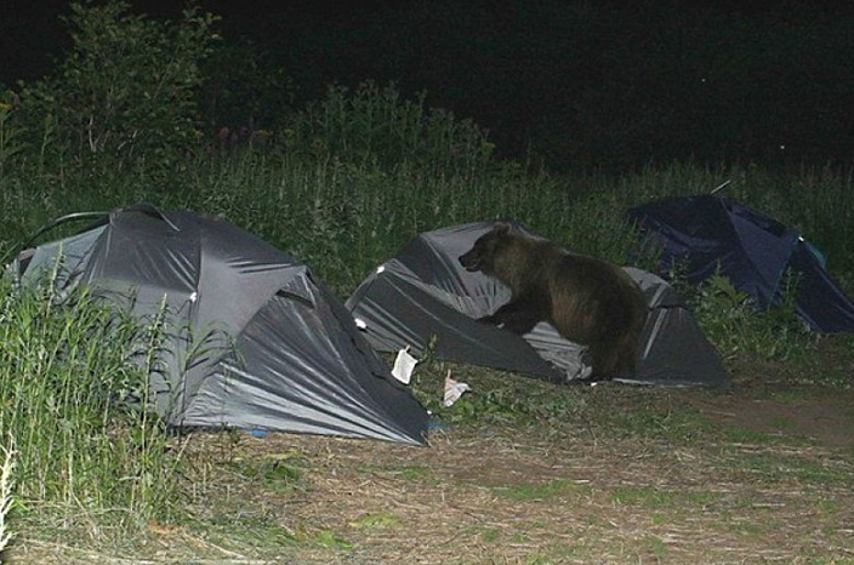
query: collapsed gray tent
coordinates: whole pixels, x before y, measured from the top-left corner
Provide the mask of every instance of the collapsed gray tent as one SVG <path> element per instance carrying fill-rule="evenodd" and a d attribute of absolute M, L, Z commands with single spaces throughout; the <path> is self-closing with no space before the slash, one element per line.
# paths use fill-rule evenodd
<path fill-rule="evenodd" d="M 188 212 L 160 212 L 148 206 L 115 210 L 100 222 L 81 234 L 24 251 L 15 262 L 23 282 L 35 280 L 42 268 L 52 268 L 60 256 L 65 265 L 62 286 L 81 284 L 92 286 L 109 297 L 130 305 L 134 314 L 144 318 L 157 314 L 163 302 L 168 306 L 169 348 L 164 370 L 151 374 L 151 387 L 156 395 L 156 409 L 170 425 L 185 427 L 230 427 L 377 439 L 416 444 L 424 444 L 428 418 L 425 410 L 390 373 L 388 368 L 366 342 L 343 305 L 314 279 L 306 266 L 258 238 L 221 219 Z M 191 355 L 194 345 L 206 354 L 200 357 Z"/>
<path fill-rule="evenodd" d="M 554 382 L 566 382 L 583 378 L 590 372 L 583 362 L 584 348 L 561 337 L 550 324 L 543 322 L 523 337 L 476 320 L 492 313 L 510 298 L 509 289 L 479 272 L 471 273 L 460 266 L 458 257 L 470 249 L 476 239 L 493 228 L 494 223 L 484 222 L 454 226 L 422 234 L 412 240 L 393 258 L 384 263 L 357 288 L 346 304 L 376 350 L 391 352 L 407 347 L 417 356 L 433 344 L 435 356 L 443 360 L 484 366 L 541 377 Z M 725 384 L 728 378 L 717 353 L 698 328 L 680 295 L 661 278 L 642 270 L 625 268 L 643 289 L 649 304 L 649 312 L 642 337 L 637 374 L 625 382 L 680 386 L 716 386 Z"/>

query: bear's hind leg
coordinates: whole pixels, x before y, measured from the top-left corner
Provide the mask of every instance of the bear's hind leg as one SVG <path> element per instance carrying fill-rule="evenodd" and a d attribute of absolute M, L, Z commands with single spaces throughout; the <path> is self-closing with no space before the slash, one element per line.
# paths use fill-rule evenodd
<path fill-rule="evenodd" d="M 592 380 L 610 380 L 616 376 L 615 371 L 617 363 L 615 352 L 615 347 L 613 343 L 599 341 L 589 345 L 588 348 L 589 355 L 592 361 L 592 373 L 589 378 Z"/>
<path fill-rule="evenodd" d="M 592 378 L 599 380 L 608 380 L 616 378 L 630 378 L 635 375 L 638 350 L 638 336 L 633 332 L 626 332 L 614 340 L 600 341 L 590 346 L 590 354 L 593 361 L 593 373 Z"/>

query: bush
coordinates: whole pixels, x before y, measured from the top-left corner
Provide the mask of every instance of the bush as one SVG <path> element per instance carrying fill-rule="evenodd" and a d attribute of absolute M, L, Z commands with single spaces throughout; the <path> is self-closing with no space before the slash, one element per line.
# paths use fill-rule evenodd
<path fill-rule="evenodd" d="M 73 43 L 70 53 L 61 61 L 53 75 L 21 89 L 21 121 L 32 140 L 31 145 L 45 147 L 45 133 L 56 137 L 47 149 L 55 156 L 69 155 L 75 163 L 90 165 L 94 162 L 122 172 L 138 164 L 147 165 L 149 171 L 169 171 L 178 166 L 188 145 L 197 130 L 196 94 L 203 80 L 199 65 L 209 54 L 216 36 L 211 29 L 216 18 L 195 8 L 186 9 L 180 22 L 161 22 L 129 13 L 129 3 L 113 0 L 102 6 L 71 4 L 72 15 L 68 18 Z"/>
<path fill-rule="evenodd" d="M 352 92 L 344 87 L 330 87 L 325 99 L 297 116 L 292 125 L 286 132 L 285 141 L 289 149 L 306 155 L 324 158 L 333 157 L 343 162 L 358 166 L 377 165 L 386 169 L 405 163 L 414 166 L 422 171 L 445 175 L 452 174 L 470 175 L 483 169 L 490 162 L 494 145 L 488 141 L 486 132 L 469 120 L 459 120 L 449 111 L 426 108 L 424 92 L 415 100 L 403 99 L 394 84 L 381 88 L 367 81 Z"/>
<path fill-rule="evenodd" d="M 758 312 L 756 305 L 747 293 L 736 288 L 726 276 L 716 273 L 700 285 L 692 297 L 693 309 L 699 324 L 724 357 L 746 354 L 755 358 L 771 360 L 788 360 L 811 350 L 820 334 L 810 331 L 807 325 L 795 315 L 796 280 L 787 276 L 781 304 Z"/>

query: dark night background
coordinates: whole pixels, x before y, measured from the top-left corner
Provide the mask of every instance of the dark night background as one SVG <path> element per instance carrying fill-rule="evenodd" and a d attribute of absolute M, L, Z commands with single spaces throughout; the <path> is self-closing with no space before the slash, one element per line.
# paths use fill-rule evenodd
<path fill-rule="evenodd" d="M 543 164 L 554 170 L 576 167 L 625 168 L 651 162 L 690 160 L 700 163 L 850 164 L 854 155 L 854 2 L 686 2 L 677 0 L 609 2 L 575 0 L 437 1 L 283 2 L 245 2 L 206 0 L 198 4 L 223 18 L 219 25 L 228 45 L 250 42 L 262 70 L 283 69 L 294 88 L 278 101 L 266 92 L 270 112 L 244 117 L 258 127 L 276 127 L 278 108 L 286 103 L 292 107 L 321 98 L 328 84 L 353 86 L 369 78 L 382 86 L 394 80 L 406 96 L 425 90 L 428 105 L 451 109 L 459 118 L 471 118 L 487 130 L 502 154 Z M 58 16 L 68 13 L 67 1 L 5 1 L 0 9 L 0 84 L 11 85 L 16 79 L 35 80 L 51 70 L 51 63 L 69 44 L 68 33 Z M 133 9 L 157 17 L 178 18 L 184 3 L 137 0 Z"/>

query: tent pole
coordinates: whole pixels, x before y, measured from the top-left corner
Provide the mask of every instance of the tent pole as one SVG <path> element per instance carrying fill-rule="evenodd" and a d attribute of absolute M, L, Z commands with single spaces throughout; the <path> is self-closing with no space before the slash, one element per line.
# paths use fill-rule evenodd
<path fill-rule="evenodd" d="M 721 190 L 727 187 L 732 181 L 732 179 L 729 179 L 724 182 L 715 188 L 709 193 L 713 195 L 715 194 Z"/>

